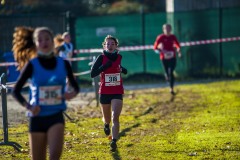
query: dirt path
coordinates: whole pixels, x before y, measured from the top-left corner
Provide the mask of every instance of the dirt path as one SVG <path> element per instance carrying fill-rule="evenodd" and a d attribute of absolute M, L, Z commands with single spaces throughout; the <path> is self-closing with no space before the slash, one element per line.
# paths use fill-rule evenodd
<path fill-rule="evenodd" d="M 9 126 L 14 125 L 21 123 L 27 123 L 28 119 L 26 116 L 26 109 L 21 106 L 12 96 L 9 92 L 7 95 L 7 109 L 8 115 L 7 113 L 8 122 Z M 67 105 L 68 109 L 66 112 L 69 110 L 78 108 L 82 108 L 91 105 L 96 106 L 97 104 L 97 102 L 95 98 L 95 94 L 92 88 L 88 88 L 90 89 L 84 89 L 80 94 L 79 92 L 78 96 L 70 101 L 67 101 Z M 142 84 L 138 85 L 134 85 L 124 86 L 125 90 L 134 90 L 143 89 L 154 88 L 163 87 L 167 85 L 165 84 Z M 0 95 L 0 129 L 2 126 L 2 100 Z M 22 95 L 24 95 L 26 99 L 28 99 L 28 95 L 27 92 Z"/>
<path fill-rule="evenodd" d="M 19 104 L 12 96 L 11 94 L 7 94 L 7 113 L 8 122 L 9 126 L 13 125 L 17 123 L 27 123 L 28 120 L 26 116 L 26 109 Z M 78 96 L 70 101 L 67 101 L 68 110 L 76 107 L 84 107 L 90 105 L 90 103 L 95 103 L 92 105 L 96 104 L 95 96 L 94 92 L 82 92 L 84 93 L 79 93 Z M 2 121 L 3 117 L 2 112 L 2 98 L 0 98 L 0 127 L 2 127 Z M 27 99 L 28 94 L 24 94 L 24 95 Z"/>

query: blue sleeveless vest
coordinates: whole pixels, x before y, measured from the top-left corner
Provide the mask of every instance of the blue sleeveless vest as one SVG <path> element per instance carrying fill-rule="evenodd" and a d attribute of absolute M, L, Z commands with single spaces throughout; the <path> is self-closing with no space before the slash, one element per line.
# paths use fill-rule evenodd
<path fill-rule="evenodd" d="M 62 111 L 66 110 L 66 106 L 65 99 L 63 98 L 66 82 L 66 77 L 67 75 L 65 66 L 64 61 L 61 57 L 56 57 L 57 61 L 57 64 L 55 68 L 51 70 L 48 70 L 42 67 L 42 66 L 37 58 L 32 59 L 31 62 L 33 66 L 33 72 L 30 85 L 30 104 L 34 106 L 39 105 L 41 109 L 41 110 L 38 116 L 45 116 L 54 114 L 60 111 Z"/>
<path fill-rule="evenodd" d="M 65 49 L 64 51 L 60 51 L 59 56 L 65 59 L 67 58 L 71 58 L 70 55 L 71 52 L 73 52 L 73 47 L 72 43 L 67 43 L 69 44 L 65 43 L 63 45 Z"/>

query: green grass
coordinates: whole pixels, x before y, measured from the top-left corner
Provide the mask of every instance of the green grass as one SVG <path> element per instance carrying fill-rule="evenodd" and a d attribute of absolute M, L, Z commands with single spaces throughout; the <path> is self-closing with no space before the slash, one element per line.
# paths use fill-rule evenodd
<path fill-rule="evenodd" d="M 109 151 L 109 139 L 103 133 L 100 108 L 93 105 L 68 111 L 67 113 L 76 120 L 73 122 L 67 121 L 66 125 L 64 151 L 62 155 L 62 159 L 71 160 L 85 159 L 100 160 L 109 160 L 113 159 L 120 160 L 157 160 L 162 159 L 167 160 L 208 159 L 233 160 L 240 159 L 240 80 L 231 81 L 224 81 L 198 84 L 180 85 L 176 87 L 177 95 L 173 97 L 169 94 L 168 88 L 160 88 L 132 91 L 126 91 L 124 99 L 124 106 L 120 120 L 121 124 L 120 137 L 118 143 L 118 149 L 115 153 Z M 29 149 L 27 133 L 27 124 L 18 124 L 9 128 L 9 141 L 13 141 L 17 142 L 23 147 L 23 151 L 19 153 L 9 146 L 0 146 L 0 159 L 29 159 Z M 0 140 L 4 140 L 1 131 Z"/>

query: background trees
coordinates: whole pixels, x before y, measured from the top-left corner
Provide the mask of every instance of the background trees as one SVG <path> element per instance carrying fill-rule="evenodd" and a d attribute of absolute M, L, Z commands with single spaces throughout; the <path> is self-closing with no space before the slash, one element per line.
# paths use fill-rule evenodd
<path fill-rule="evenodd" d="M 64 13 L 62 12 L 70 11 L 75 14 L 80 15 L 102 15 L 117 14 L 138 13 L 142 8 L 146 12 L 154 12 L 165 11 L 165 0 L 108 0 L 50 0 L 52 1 L 46 0 L 33 0 L 35 1 L 29 0 L 1 0 L 0 11 L 0 15 L 18 14 L 35 13 Z"/>

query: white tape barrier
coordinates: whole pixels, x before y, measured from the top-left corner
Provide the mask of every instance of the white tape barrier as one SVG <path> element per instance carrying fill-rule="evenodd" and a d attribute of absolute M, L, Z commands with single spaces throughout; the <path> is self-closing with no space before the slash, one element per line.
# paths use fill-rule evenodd
<path fill-rule="evenodd" d="M 92 60 L 92 57 L 80 57 L 76 58 L 68 58 L 67 60 L 71 61 L 75 61 L 88 60 Z"/>
<path fill-rule="evenodd" d="M 3 63 L 0 63 L 0 66 L 13 66 L 13 65 L 17 66 L 17 63 L 15 62 L 7 62 Z"/>
<path fill-rule="evenodd" d="M 240 37 L 233 37 L 229 38 L 215 39 L 208 40 L 192 41 L 188 42 L 184 42 L 180 43 L 180 45 L 181 47 L 190 46 L 206 44 L 218 43 L 234 41 L 239 41 L 240 39 Z M 119 50 L 122 51 L 128 51 L 145 50 L 151 50 L 153 49 L 153 45 L 147 45 L 141 46 L 142 45 L 138 46 L 131 46 L 119 47 Z M 93 49 L 82 49 L 76 50 L 73 52 L 77 54 L 80 53 L 97 53 L 102 52 L 102 49 L 100 48 L 97 48 Z"/>
<path fill-rule="evenodd" d="M 185 42 L 181 42 L 180 45 L 181 47 L 190 46 L 198 45 L 209 44 L 218 43 L 234 41 L 239 41 L 240 39 L 240 37 L 233 37 L 229 38 L 216 39 L 206 40 L 195 41 Z M 131 46 L 119 47 L 119 50 L 122 51 L 128 51 L 145 50 L 151 50 L 153 49 L 153 45 L 146 45 L 142 46 L 141 45 L 137 46 Z M 97 48 L 95 49 L 84 49 L 74 50 L 74 53 L 78 54 L 79 53 L 98 53 L 102 52 L 102 48 Z M 79 57 L 77 58 L 68 58 L 69 61 L 75 61 L 88 60 L 92 60 L 92 57 Z M 4 63 L 0 63 L 0 67 L 3 66 L 8 66 L 17 65 L 17 63 L 15 62 L 8 62 Z"/>
<path fill-rule="evenodd" d="M 239 41 L 240 39 L 240 37 L 234 37 L 230 38 L 226 38 L 218 39 L 205 40 L 197 41 L 193 41 L 182 43 L 179 44 L 182 46 L 188 46 L 199 45 L 206 44 L 219 43 L 226 42 L 235 41 Z"/>
<path fill-rule="evenodd" d="M 75 76 L 78 76 L 88 74 L 92 71 L 91 70 L 87 70 L 89 71 L 86 71 L 78 73 L 74 73 Z"/>
<path fill-rule="evenodd" d="M 88 60 L 92 61 L 93 59 L 93 57 L 78 57 L 76 58 L 68 58 L 67 60 L 71 61 L 75 61 Z M 7 62 L 5 63 L 0 63 L 0 66 L 13 66 L 13 65 L 17 66 L 17 62 Z M 92 71 L 90 70 L 86 71 L 77 73 L 74 73 L 75 76 L 79 76 L 83 75 L 88 74 Z M 8 87 L 12 87 L 14 86 L 16 82 L 8 82 L 7 85 Z M 28 85 L 27 83 L 24 87 L 28 86 Z M 1 85 L 0 87 L 1 89 Z"/>
<path fill-rule="evenodd" d="M 75 58 L 68 58 L 67 60 L 71 61 L 75 61 L 88 60 L 92 60 L 92 57 L 79 57 Z M 0 63 L 0 67 L 3 66 L 13 66 L 13 65 L 17 66 L 17 62 L 3 62 L 5 63 Z"/>
<path fill-rule="evenodd" d="M 6 84 L 8 88 L 13 88 L 16 83 L 17 82 L 7 82 Z M 22 87 L 25 88 L 29 86 L 29 83 L 24 83 L 26 84 Z"/>

